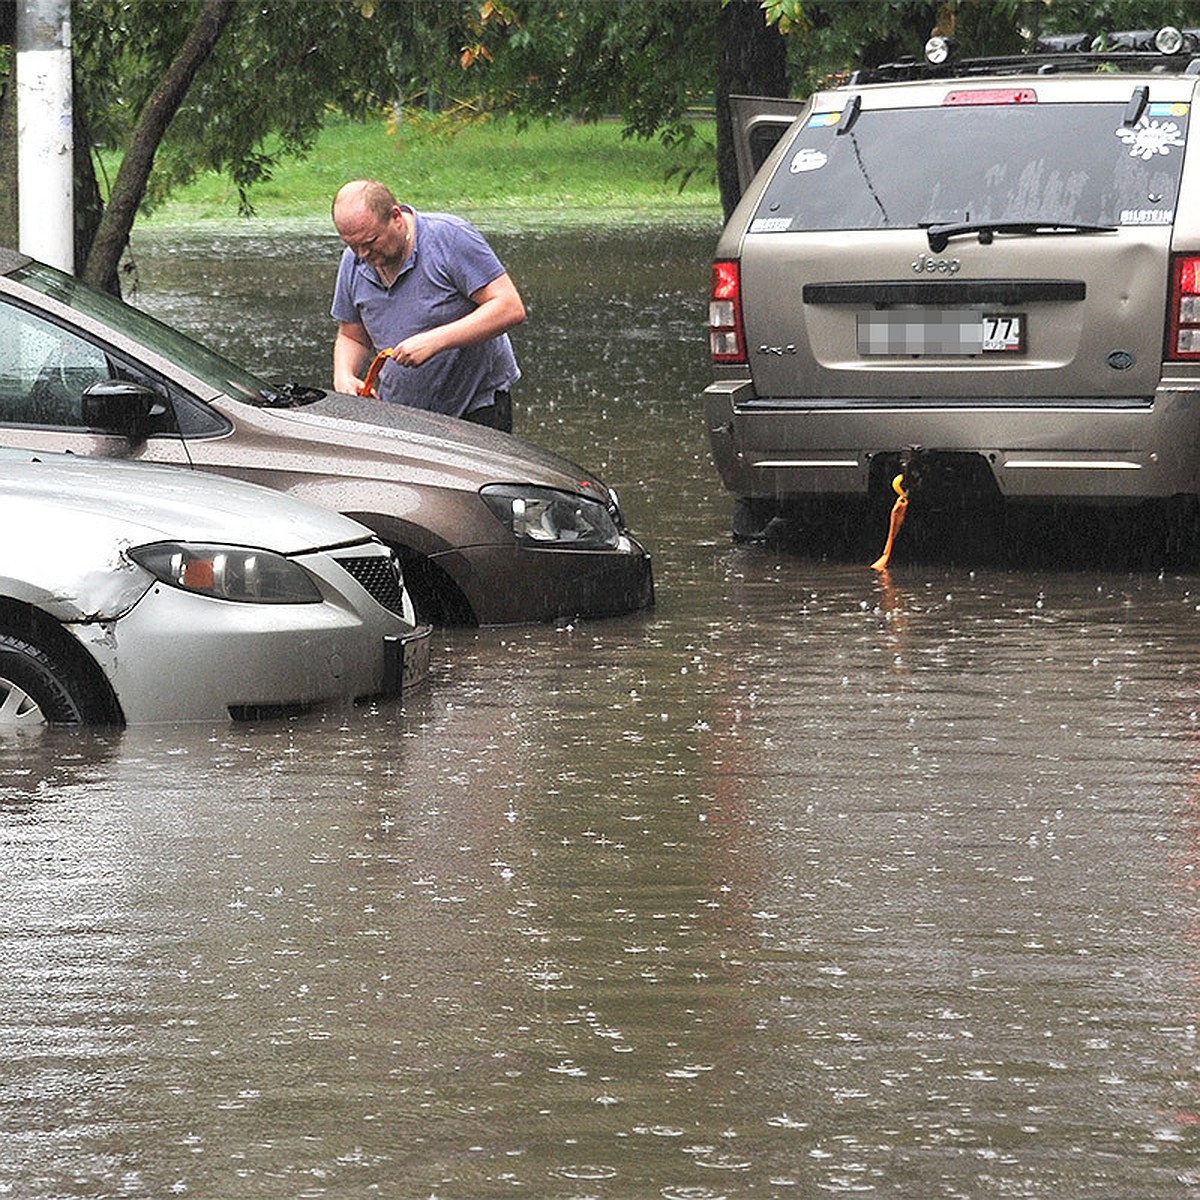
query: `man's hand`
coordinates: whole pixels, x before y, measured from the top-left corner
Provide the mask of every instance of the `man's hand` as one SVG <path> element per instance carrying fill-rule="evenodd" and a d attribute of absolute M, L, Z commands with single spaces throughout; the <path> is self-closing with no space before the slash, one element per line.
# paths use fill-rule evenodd
<path fill-rule="evenodd" d="M 372 346 L 364 328 L 361 324 L 339 323 L 333 351 L 333 386 L 336 391 L 352 395 L 361 395 L 364 383 L 362 373 L 371 356 Z"/>

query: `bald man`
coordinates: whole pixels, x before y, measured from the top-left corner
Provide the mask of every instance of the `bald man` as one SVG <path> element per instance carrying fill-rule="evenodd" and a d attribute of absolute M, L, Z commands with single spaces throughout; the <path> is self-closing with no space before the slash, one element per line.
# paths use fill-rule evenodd
<path fill-rule="evenodd" d="M 338 324 L 333 357 L 334 386 L 338 391 L 359 394 L 370 364 L 380 350 L 392 348 L 375 385 L 380 400 L 439 412 L 512 432 L 510 389 L 521 376 L 507 331 L 525 319 L 525 307 L 515 286 L 485 238 L 465 220 L 449 214 L 418 211 L 397 201 L 389 189 L 377 180 L 356 180 L 341 187 L 333 201 L 334 224 L 346 247 L 339 265 L 331 313 Z"/>

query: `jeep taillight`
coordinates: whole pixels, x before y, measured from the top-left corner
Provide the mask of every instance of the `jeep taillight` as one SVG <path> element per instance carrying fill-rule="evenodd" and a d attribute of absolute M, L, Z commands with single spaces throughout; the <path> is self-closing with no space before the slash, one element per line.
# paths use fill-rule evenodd
<path fill-rule="evenodd" d="M 1200 256 L 1188 255 L 1175 255 L 1172 261 L 1172 277 L 1166 357 L 1171 360 L 1200 360 Z"/>
<path fill-rule="evenodd" d="M 712 293 L 709 306 L 710 346 L 713 361 L 723 363 L 746 362 L 746 354 L 741 305 L 739 264 L 737 260 L 717 260 L 713 266 Z"/>

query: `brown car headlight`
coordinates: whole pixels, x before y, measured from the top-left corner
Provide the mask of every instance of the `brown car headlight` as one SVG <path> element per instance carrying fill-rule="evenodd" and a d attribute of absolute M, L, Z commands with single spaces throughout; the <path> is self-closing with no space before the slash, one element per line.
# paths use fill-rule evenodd
<path fill-rule="evenodd" d="M 480 490 L 482 498 L 492 512 L 512 533 L 518 541 L 530 546 L 580 550 L 611 550 L 620 548 L 624 539 L 613 516 L 600 501 L 572 493 L 523 485 L 489 485 Z"/>
<path fill-rule="evenodd" d="M 127 550 L 128 557 L 165 585 L 219 599 L 248 603 L 277 604 L 320 603 L 323 597 L 309 574 L 296 563 L 276 553 L 260 549 L 211 544 L 162 542 Z"/>

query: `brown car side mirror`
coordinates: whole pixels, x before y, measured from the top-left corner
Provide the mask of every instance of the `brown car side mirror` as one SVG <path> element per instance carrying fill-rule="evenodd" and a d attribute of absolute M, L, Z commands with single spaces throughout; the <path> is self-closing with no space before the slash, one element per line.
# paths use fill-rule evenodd
<path fill-rule="evenodd" d="M 144 385 L 120 379 L 108 379 L 93 385 L 83 393 L 81 404 L 82 420 L 86 426 L 121 435 L 135 444 L 145 440 L 149 433 L 164 428 L 163 418 L 170 412 L 169 405 L 150 388 Z"/>

